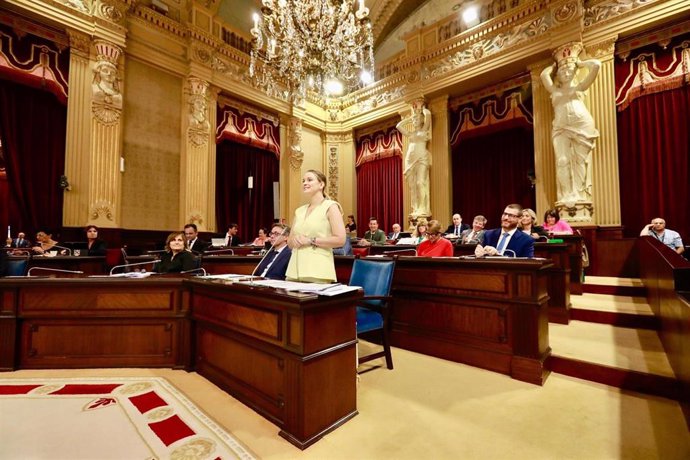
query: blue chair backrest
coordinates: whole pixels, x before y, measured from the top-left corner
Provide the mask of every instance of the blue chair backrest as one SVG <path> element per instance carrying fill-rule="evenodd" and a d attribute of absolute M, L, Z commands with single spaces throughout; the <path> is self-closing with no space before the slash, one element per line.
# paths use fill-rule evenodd
<path fill-rule="evenodd" d="M 359 286 L 363 288 L 365 296 L 386 296 L 390 294 L 393 276 L 395 261 L 376 261 L 355 259 L 352 270 L 350 281 L 350 286 Z M 379 300 L 366 301 L 372 304 L 380 305 L 383 303 Z"/>
<path fill-rule="evenodd" d="M 26 276 L 28 270 L 29 258 L 22 258 L 20 259 L 9 259 L 7 262 L 7 269 L 6 276 Z"/>

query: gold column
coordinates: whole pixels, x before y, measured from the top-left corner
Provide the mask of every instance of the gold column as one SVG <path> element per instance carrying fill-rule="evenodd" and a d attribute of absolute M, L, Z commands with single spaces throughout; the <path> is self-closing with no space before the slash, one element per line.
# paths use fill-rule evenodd
<path fill-rule="evenodd" d="M 120 163 L 122 148 L 122 89 L 121 79 L 122 69 L 118 62 L 123 50 L 113 43 L 103 40 L 95 40 L 94 44 L 96 52 L 96 60 L 94 64 L 94 78 L 91 88 L 91 156 L 88 193 L 89 222 L 104 227 L 119 227 L 121 223 L 121 182 Z"/>
<path fill-rule="evenodd" d="M 349 210 L 355 210 L 354 202 L 356 195 L 356 187 L 351 185 L 356 183 L 356 174 L 354 170 L 354 159 L 356 155 L 353 133 L 352 131 L 346 131 L 344 132 L 330 132 L 325 134 L 326 160 L 326 174 L 328 178 L 328 193 L 331 199 L 338 201 L 341 205 L 345 214 L 349 214 Z"/>
<path fill-rule="evenodd" d="M 70 62 L 69 85 L 70 91 L 67 108 L 66 148 L 65 157 L 65 173 L 71 185 L 71 190 L 64 192 L 63 219 L 63 227 L 77 227 L 84 226 L 89 220 L 89 199 L 90 150 L 90 107 L 92 74 L 90 70 L 89 61 L 90 39 L 87 35 L 69 30 L 70 48 Z"/>
<path fill-rule="evenodd" d="M 592 155 L 593 159 L 593 190 L 594 222 L 600 226 L 617 226 L 621 225 L 617 132 L 617 123 L 615 97 L 614 53 L 617 35 L 598 43 L 586 47 L 589 56 L 600 60 L 602 65 L 599 74 L 589 90 L 588 99 L 588 106 L 593 117 L 600 135 Z"/>
<path fill-rule="evenodd" d="M 403 174 L 402 180 L 403 198 L 403 219 L 410 214 L 411 204 L 410 193 Z M 401 136 L 402 142 L 402 166 L 404 170 L 405 155 L 409 147 L 409 141 L 408 136 L 403 135 Z M 409 116 L 410 111 L 409 107 L 399 112 L 401 120 Z M 405 228 L 405 223 L 401 221 L 401 225 L 404 231 L 412 231 L 415 229 L 410 224 L 406 230 Z M 433 127 L 433 114 L 432 116 L 432 129 Z"/>
<path fill-rule="evenodd" d="M 432 157 L 432 165 L 430 171 L 430 205 L 432 218 L 446 223 L 454 211 L 452 207 L 452 195 L 451 158 L 449 142 L 450 136 L 449 132 L 448 95 L 442 95 L 430 101 L 429 108 L 432 114 L 432 134 L 429 147 Z"/>
<path fill-rule="evenodd" d="M 301 187 L 302 167 L 304 156 L 302 145 L 302 121 L 297 117 L 280 114 L 280 142 L 281 146 L 280 169 L 280 208 L 281 218 L 285 218 L 289 224 L 291 224 L 294 211 L 300 204 L 299 199 L 302 196 L 297 192 Z"/>
<path fill-rule="evenodd" d="M 200 231 L 217 231 L 215 220 L 215 143 L 212 138 L 212 133 L 210 120 L 215 120 L 216 104 L 214 98 L 210 96 L 209 83 L 202 79 L 190 75 L 187 79 L 185 90 L 186 103 L 182 105 L 182 125 L 184 142 L 181 153 L 180 192 L 180 201 L 181 205 L 180 216 L 181 224 L 195 223 Z"/>
<path fill-rule="evenodd" d="M 556 185 L 554 155 L 551 132 L 552 122 L 554 115 L 549 93 L 542 84 L 540 77 L 542 70 L 554 61 L 547 59 L 529 66 L 532 83 L 533 113 L 534 153 L 536 183 L 535 188 L 537 216 L 543 216 L 546 210 L 552 207 L 556 200 Z"/>

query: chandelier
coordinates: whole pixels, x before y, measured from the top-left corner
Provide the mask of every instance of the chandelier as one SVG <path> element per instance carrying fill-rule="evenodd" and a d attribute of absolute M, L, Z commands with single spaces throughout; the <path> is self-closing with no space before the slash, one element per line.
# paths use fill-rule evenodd
<path fill-rule="evenodd" d="M 250 30 L 253 37 L 253 47 L 251 52 L 250 75 L 273 94 L 278 94 L 277 86 L 282 84 L 288 90 L 284 94 L 291 102 L 297 103 L 306 97 L 307 91 L 311 90 L 323 97 L 339 96 L 347 90 L 355 89 L 372 81 L 374 69 L 373 40 L 368 8 L 364 6 L 364 0 L 357 0 L 358 5 L 355 9 L 355 0 L 262 0 L 261 15 L 254 13 L 254 27 Z"/>

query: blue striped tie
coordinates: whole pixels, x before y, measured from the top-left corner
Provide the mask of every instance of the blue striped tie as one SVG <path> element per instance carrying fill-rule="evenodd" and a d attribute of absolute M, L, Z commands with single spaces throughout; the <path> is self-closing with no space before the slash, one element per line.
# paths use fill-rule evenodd
<path fill-rule="evenodd" d="M 509 234 L 508 232 L 504 232 L 502 235 L 502 237 L 497 247 L 497 252 L 498 250 L 499 254 L 502 254 Z"/>

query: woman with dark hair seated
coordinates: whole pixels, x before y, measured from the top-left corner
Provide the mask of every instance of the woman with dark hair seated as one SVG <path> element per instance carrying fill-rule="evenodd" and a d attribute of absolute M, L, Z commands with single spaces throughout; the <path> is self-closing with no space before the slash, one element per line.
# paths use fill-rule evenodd
<path fill-rule="evenodd" d="M 97 226 L 93 225 L 88 225 L 85 229 L 87 240 L 87 256 L 105 256 L 107 251 L 107 246 L 105 241 L 98 239 L 98 234 L 99 230 Z"/>
<path fill-rule="evenodd" d="M 169 235 L 166 241 L 165 250 L 159 262 L 155 265 L 154 270 L 159 273 L 179 273 L 185 271 L 196 269 L 196 262 L 193 255 L 187 248 L 187 241 L 183 232 L 174 232 Z"/>
<path fill-rule="evenodd" d="M 543 237 L 548 237 L 548 233 L 543 227 L 536 225 L 537 219 L 536 213 L 532 209 L 528 208 L 523 208 L 521 216 L 518 226 L 523 232 L 531 236 L 533 239 L 538 240 Z"/>
<path fill-rule="evenodd" d="M 555 234 L 573 234 L 573 229 L 569 226 L 567 222 L 560 220 L 559 212 L 555 209 L 550 209 L 545 212 L 544 218 L 545 222 L 544 221 L 543 227 L 547 232 Z"/>
<path fill-rule="evenodd" d="M 42 229 L 37 232 L 36 239 L 36 244 L 32 247 L 32 251 L 36 254 L 43 255 L 48 254 L 59 243 L 52 239 L 52 232 L 47 229 Z"/>

